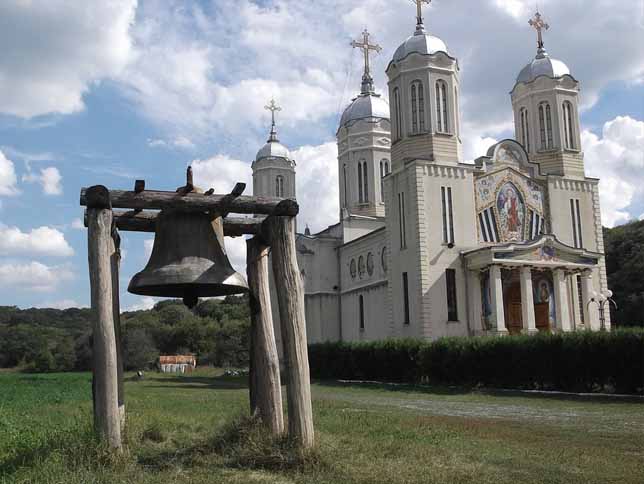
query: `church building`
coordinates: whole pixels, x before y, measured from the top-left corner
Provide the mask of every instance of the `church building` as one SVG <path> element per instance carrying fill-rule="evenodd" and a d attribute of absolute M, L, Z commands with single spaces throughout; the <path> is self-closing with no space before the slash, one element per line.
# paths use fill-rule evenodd
<path fill-rule="evenodd" d="M 365 59 L 361 90 L 344 111 L 337 132 L 340 205 L 339 222 L 316 234 L 297 234 L 297 251 L 306 293 L 306 317 L 309 342 L 374 340 L 396 337 L 436 339 L 441 337 L 600 330 L 598 307 L 590 301 L 608 290 L 597 179 L 586 177 L 580 137 L 579 104 L 580 85 L 564 63 L 549 56 L 541 34 L 548 27 L 539 13 L 529 22 L 538 32 L 537 56 L 520 70 L 511 93 L 516 140 L 507 139 L 492 146 L 472 164 L 463 162 L 459 102 L 459 62 L 444 41 L 426 31 L 422 16 L 422 0 L 417 0 L 416 30 L 396 50 L 387 68 L 389 103 L 375 91 L 369 63 L 370 53 L 381 48 L 371 44 L 367 30 L 352 46 L 363 50 Z M 272 102 L 273 123 L 269 140 L 259 152 L 253 165 L 254 195 L 295 197 L 296 165 L 287 148 L 278 141 L 274 116 L 277 106 Z M 273 313 L 276 323 L 279 317 L 274 303 Z M 610 314 L 603 324 L 610 330 Z"/>

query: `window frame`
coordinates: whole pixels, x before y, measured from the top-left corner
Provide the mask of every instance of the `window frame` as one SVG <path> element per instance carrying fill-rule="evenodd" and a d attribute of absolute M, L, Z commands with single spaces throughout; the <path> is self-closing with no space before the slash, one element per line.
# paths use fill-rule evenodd
<path fill-rule="evenodd" d="M 456 278 L 456 270 L 449 268 L 445 270 L 446 290 L 446 298 L 448 317 L 448 322 L 459 322 L 458 315 L 458 292 Z"/>

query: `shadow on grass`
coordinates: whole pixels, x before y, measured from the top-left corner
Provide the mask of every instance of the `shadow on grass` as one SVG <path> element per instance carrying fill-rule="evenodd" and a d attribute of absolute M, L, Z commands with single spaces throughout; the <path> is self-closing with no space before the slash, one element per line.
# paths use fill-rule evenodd
<path fill-rule="evenodd" d="M 375 382 L 329 380 L 317 380 L 313 383 L 323 387 L 336 388 L 347 388 L 370 389 L 404 393 L 419 393 L 428 395 L 447 396 L 470 395 L 483 395 L 495 397 L 514 397 L 560 401 L 607 403 L 625 403 L 629 404 L 636 403 L 644 404 L 644 397 L 635 395 L 624 395 L 592 394 L 586 393 L 582 394 L 561 392 L 535 391 L 512 389 L 502 389 L 475 387 L 451 386 L 437 386 L 414 384 Z"/>
<path fill-rule="evenodd" d="M 156 382 L 160 384 L 156 385 L 147 385 L 154 388 L 176 388 L 178 387 L 200 389 L 227 390 L 248 389 L 248 376 L 241 377 L 211 376 L 191 376 L 177 375 L 175 376 L 153 377 L 146 377 L 146 382 Z"/>

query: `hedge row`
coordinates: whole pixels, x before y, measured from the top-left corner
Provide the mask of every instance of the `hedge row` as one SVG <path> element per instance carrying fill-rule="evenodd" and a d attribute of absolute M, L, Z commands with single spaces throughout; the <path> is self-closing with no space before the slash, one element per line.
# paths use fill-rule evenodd
<path fill-rule="evenodd" d="M 614 391 L 618 393 L 644 394 L 644 330 L 619 330 L 610 333 L 582 332 L 563 334 L 542 334 L 530 336 L 460 338 L 447 338 L 432 342 L 410 339 L 355 343 L 327 343 L 310 345 L 309 352 L 311 375 L 319 379 L 351 379 L 409 383 L 425 382 L 438 385 L 481 386 L 501 388 L 558 390 L 579 392 Z"/>

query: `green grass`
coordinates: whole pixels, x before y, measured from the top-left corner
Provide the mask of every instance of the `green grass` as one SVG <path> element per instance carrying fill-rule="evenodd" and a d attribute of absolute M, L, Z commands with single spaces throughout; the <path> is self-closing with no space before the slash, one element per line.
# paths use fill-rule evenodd
<path fill-rule="evenodd" d="M 178 377 L 148 373 L 145 380 L 126 382 L 128 421 L 126 437 L 127 449 L 123 456 L 114 458 L 94 440 L 91 430 L 91 391 L 89 374 L 60 374 L 40 375 L 0 372 L 0 483 L 234 483 L 556 483 L 644 483 L 644 403 L 636 400 L 591 399 L 529 396 L 518 393 L 488 394 L 449 389 L 378 385 L 343 385 L 325 381 L 313 385 L 317 448 L 312 452 L 301 456 L 284 440 L 271 441 L 251 420 L 239 417 L 249 412 L 246 383 L 240 378 L 226 378 L 211 370 Z"/>

